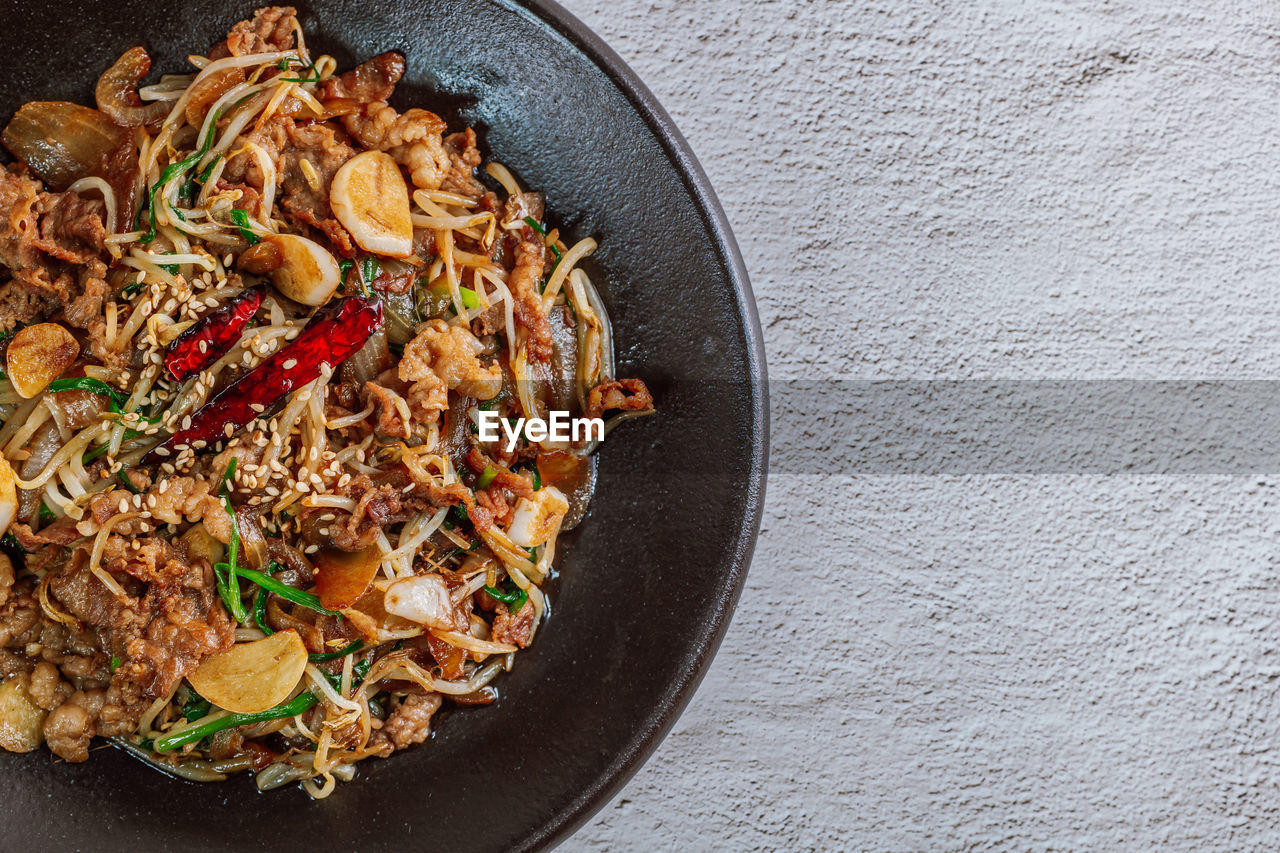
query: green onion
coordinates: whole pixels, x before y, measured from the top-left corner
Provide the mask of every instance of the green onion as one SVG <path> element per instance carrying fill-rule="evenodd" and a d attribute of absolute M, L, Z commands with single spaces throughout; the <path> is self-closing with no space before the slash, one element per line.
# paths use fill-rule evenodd
<path fill-rule="evenodd" d="M 40 502 L 38 510 L 38 517 L 41 522 L 54 521 L 57 517 L 47 506 L 43 501 Z"/>
<path fill-rule="evenodd" d="M 155 752 L 168 752 L 199 741 L 222 730 L 287 717 L 297 716 L 315 705 L 319 699 L 310 691 L 305 691 L 290 701 L 260 712 L 232 714 L 176 733 L 157 738 L 154 745 Z"/>
<path fill-rule="evenodd" d="M 224 484 L 222 491 L 223 505 L 231 520 L 231 533 L 227 563 L 219 563 L 214 566 L 220 596 L 237 624 L 245 621 L 247 616 L 240 593 L 239 578 L 246 570 L 237 566 L 240 541 L 237 518 Z M 229 463 L 227 473 L 234 473 L 234 467 Z"/>
<path fill-rule="evenodd" d="M 542 481 L 540 473 L 536 463 L 531 466 L 530 471 L 534 490 L 537 491 L 542 489 Z"/>
<path fill-rule="evenodd" d="M 268 636 L 272 635 L 275 631 L 266 624 L 266 608 L 268 593 L 266 589 L 260 588 L 257 596 L 255 600 L 254 611 L 254 619 L 260 630 Z"/>
<path fill-rule="evenodd" d="M 509 393 L 504 389 L 491 399 L 480 402 L 477 407 L 480 411 L 488 411 L 493 409 L 508 397 Z"/>
<path fill-rule="evenodd" d="M 517 586 L 513 592 L 503 592 L 493 587 L 486 585 L 482 588 L 493 598 L 507 605 L 510 613 L 515 614 L 519 612 L 528 598 L 527 592 Z"/>
<path fill-rule="evenodd" d="M 135 486 L 130 478 L 129 478 L 123 470 L 115 472 L 117 481 L 127 489 L 134 494 L 141 494 L 141 490 Z"/>
<path fill-rule="evenodd" d="M 463 287 L 459 287 L 463 305 L 466 308 L 471 309 L 480 308 L 480 303 L 478 297 L 475 291 L 469 288 Z"/>
<path fill-rule="evenodd" d="M 486 465 L 477 482 L 476 489 L 485 489 L 495 480 L 498 474 L 498 470 L 491 465 Z"/>
<path fill-rule="evenodd" d="M 217 154 L 203 172 L 198 175 L 197 179 L 201 184 L 205 184 L 208 180 L 217 164 L 219 163 L 222 158 L 223 154 Z"/>
<path fill-rule="evenodd" d="M 360 272 L 362 281 L 362 288 L 366 296 L 370 295 L 370 287 L 375 280 L 381 273 L 381 267 L 376 258 L 370 257 L 365 257 L 361 262 L 361 268 Z"/>
<path fill-rule="evenodd" d="M 225 491 L 230 488 L 234 480 L 238 457 L 232 456 L 227 465 L 222 478 L 222 485 L 219 491 Z"/>
<path fill-rule="evenodd" d="M 13 549 L 26 553 L 25 549 L 21 547 L 12 531 L 8 531 L 3 537 L 0 537 L 0 543 Z"/>
<path fill-rule="evenodd" d="M 243 567 L 238 570 L 240 576 L 281 597 L 312 610 L 328 615 L 341 616 L 340 612 L 323 607 L 317 596 L 289 586 L 263 573 Z"/>
<path fill-rule="evenodd" d="M 233 209 L 231 213 L 231 217 L 241 235 L 250 245 L 254 245 L 260 242 L 260 238 L 252 231 L 250 221 L 247 213 L 243 210 L 237 209 Z"/>
<path fill-rule="evenodd" d="M 531 216 L 526 216 L 523 221 L 528 225 L 536 232 L 540 235 L 545 237 L 548 233 L 546 229 L 536 220 Z"/>
<path fill-rule="evenodd" d="M 333 652 L 308 654 L 308 661 L 315 663 L 326 662 L 339 659 L 358 651 L 363 647 L 363 642 L 357 639 L 341 649 Z"/>
<path fill-rule="evenodd" d="M 123 295 L 131 295 L 140 291 L 147 285 L 142 281 L 136 281 L 125 286 L 121 291 Z"/>
<path fill-rule="evenodd" d="M 147 193 L 147 204 L 140 209 L 136 222 L 140 223 L 142 212 L 149 211 L 149 229 L 139 242 L 145 244 L 152 242 L 156 238 L 157 228 L 155 206 L 158 193 L 173 179 L 185 173 L 194 166 L 206 155 L 213 145 L 217 122 L 220 116 L 221 110 L 212 119 L 209 130 L 199 149 L 179 162 L 171 164 L 163 170 L 158 181 L 150 187 Z"/>
<path fill-rule="evenodd" d="M 107 396 L 109 400 L 109 406 L 113 412 L 119 413 L 128 399 L 126 395 L 100 380 L 88 377 L 56 379 L 47 386 L 47 390 L 51 392 L 57 392 L 69 390 L 85 390 L 100 396 Z"/>
<path fill-rule="evenodd" d="M 122 661 L 120 657 L 113 654 L 110 659 L 110 670 L 113 674 L 122 664 Z"/>
<path fill-rule="evenodd" d="M 344 259 L 338 263 L 340 274 L 340 281 L 345 285 L 349 273 L 354 266 L 354 262 L 349 259 Z"/>

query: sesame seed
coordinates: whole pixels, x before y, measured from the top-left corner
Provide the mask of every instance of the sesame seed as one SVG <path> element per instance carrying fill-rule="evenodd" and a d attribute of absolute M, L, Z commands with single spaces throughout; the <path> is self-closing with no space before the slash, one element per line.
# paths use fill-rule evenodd
<path fill-rule="evenodd" d="M 320 549 L 318 545 L 313 544 L 308 546 L 304 550 L 304 554 L 311 554 L 316 552 Z"/>
<path fill-rule="evenodd" d="M 162 457 L 166 457 L 170 455 L 170 450 L 162 446 L 159 446 L 154 449 L 154 451 L 157 455 Z"/>

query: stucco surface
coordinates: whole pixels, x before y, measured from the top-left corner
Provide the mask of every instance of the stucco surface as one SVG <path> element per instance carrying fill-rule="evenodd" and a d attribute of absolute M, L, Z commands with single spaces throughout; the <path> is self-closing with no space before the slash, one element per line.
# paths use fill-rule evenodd
<path fill-rule="evenodd" d="M 1127 468 L 1122 457 L 1022 456 L 1016 465 L 989 451 L 970 465 L 961 441 L 947 453 L 907 453 L 863 380 L 933 380 L 950 393 L 971 394 L 958 380 L 1099 380 L 1272 379 L 1280 355 L 1280 6 L 1270 2 L 1110 2 L 1106 0 L 785 2 L 762 0 L 564 0 L 635 68 L 675 118 L 708 172 L 735 229 L 759 300 L 774 388 L 775 449 L 762 537 L 740 607 L 711 672 L 669 738 L 623 792 L 562 848 L 566 850 L 1264 850 L 1280 848 L 1280 578 L 1280 464 L 1238 455 L 1190 464 L 1178 453 Z M 917 448 L 976 430 L 989 393 L 1020 406 L 1016 382 L 974 386 L 969 405 L 906 444 Z M 1232 412 L 1209 397 L 1187 404 L 1212 423 L 1231 424 Z M 1083 396 L 1080 430 L 1112 422 Z M 1270 447 L 1265 417 L 1254 442 Z"/>

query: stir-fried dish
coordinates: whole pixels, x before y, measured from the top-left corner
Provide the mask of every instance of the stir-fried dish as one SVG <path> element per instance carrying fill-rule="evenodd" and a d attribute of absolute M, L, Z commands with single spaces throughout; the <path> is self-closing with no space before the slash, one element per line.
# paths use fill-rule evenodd
<path fill-rule="evenodd" d="M 96 83 L 96 109 L 64 102 L 28 102 L 0 134 L 14 161 L 0 168 L 0 419 L 0 746 L 15 752 L 47 747 L 66 761 L 85 761 L 98 735 L 173 774 L 202 781 L 251 770 L 264 791 L 296 781 L 318 798 L 354 775 L 356 762 L 423 742 L 442 703 L 473 705 L 495 701 L 493 681 L 533 639 L 549 605 L 541 586 L 553 573 L 558 536 L 581 520 L 594 484 L 594 449 L 616 422 L 653 411 L 643 382 L 615 378 L 609 318 L 580 261 L 597 247 L 591 238 L 567 244 L 546 222 L 542 195 L 522 189 L 506 167 L 483 161 L 472 129 L 455 130 L 426 109 L 397 110 L 387 103 L 406 66 L 400 53 L 385 53 L 339 74 L 333 57 L 311 55 L 292 7 L 262 8 L 183 72 L 139 88 L 152 63 L 141 46 L 126 52 Z M 558 411 L 604 426 L 567 436 L 534 429 Z"/>

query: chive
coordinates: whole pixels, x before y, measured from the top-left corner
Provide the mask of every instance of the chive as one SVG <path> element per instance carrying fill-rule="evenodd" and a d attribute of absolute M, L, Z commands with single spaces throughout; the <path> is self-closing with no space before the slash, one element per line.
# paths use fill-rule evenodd
<path fill-rule="evenodd" d="M 168 752 L 196 742 L 225 729 L 287 717 L 297 716 L 314 706 L 318 700 L 313 692 L 305 691 L 290 701 L 261 712 L 232 714 L 191 728 L 184 731 L 157 738 L 153 747 L 156 752 Z"/>
<path fill-rule="evenodd" d="M 134 494 L 141 494 L 141 490 L 134 485 L 129 477 L 128 477 L 123 470 L 116 472 L 116 480 L 127 489 Z"/>
<path fill-rule="evenodd" d="M 123 295 L 131 295 L 140 291 L 146 286 L 145 282 L 137 281 L 125 286 L 121 291 Z"/>
<path fill-rule="evenodd" d="M 51 392 L 57 392 L 69 390 L 85 390 L 100 396 L 106 396 L 110 399 L 109 406 L 113 412 L 121 413 L 121 408 L 127 401 L 127 396 L 100 380 L 88 377 L 75 377 L 55 380 L 49 383 L 46 389 Z"/>
<path fill-rule="evenodd" d="M 202 718 L 210 712 L 212 703 L 193 690 L 190 690 L 190 697 L 182 707 L 181 716 L 189 721 L 193 722 Z"/>
<path fill-rule="evenodd" d="M 268 593 L 266 589 L 260 588 L 257 596 L 255 600 L 254 611 L 254 619 L 260 630 L 268 636 L 272 635 L 275 631 L 266 624 L 266 608 Z"/>
<path fill-rule="evenodd" d="M 231 518 L 231 533 L 227 563 L 219 563 L 214 566 L 220 596 L 237 624 L 246 621 L 247 615 L 240 594 L 239 577 L 245 571 L 237 566 L 240 541 L 237 518 L 230 502 L 230 498 L 224 487 L 222 496 L 224 509 Z M 228 471 L 232 470 L 229 464 Z"/>
<path fill-rule="evenodd" d="M 231 213 L 231 217 L 241 235 L 250 245 L 254 245 L 260 242 L 260 238 L 251 230 L 250 221 L 247 213 L 243 210 L 237 209 L 233 209 Z"/>
<path fill-rule="evenodd" d="M 122 661 L 120 657 L 115 655 L 111 655 L 109 667 L 111 672 L 113 673 L 122 665 Z"/>
<path fill-rule="evenodd" d="M 339 659 L 358 651 L 363 647 L 363 642 L 357 639 L 341 649 L 333 652 L 309 654 L 308 661 L 315 663 L 326 662 Z"/>
<path fill-rule="evenodd" d="M 197 176 L 197 180 L 203 185 L 207 182 L 217 164 L 219 163 L 222 158 L 223 154 L 217 154 L 203 172 Z"/>
<path fill-rule="evenodd" d="M 263 573 L 243 567 L 238 570 L 240 576 L 281 597 L 312 610 L 328 615 L 340 616 L 341 612 L 323 607 L 317 596 L 289 586 Z"/>
<path fill-rule="evenodd" d="M 224 472 L 222 479 L 222 485 L 220 490 L 224 492 L 231 488 L 231 484 L 233 483 L 237 465 L 238 457 L 232 456 Z"/>
<path fill-rule="evenodd" d="M 213 145 L 217 123 L 221 111 L 214 116 L 205 139 L 199 149 L 179 162 L 171 164 L 163 170 L 158 181 L 147 190 L 147 203 L 140 209 L 135 224 L 140 224 L 142 212 L 149 211 L 149 229 L 139 242 L 145 244 L 152 242 L 156 238 L 157 226 L 155 208 L 157 195 L 164 186 L 177 176 L 184 174 L 195 165 L 206 155 Z"/>
<path fill-rule="evenodd" d="M 534 490 L 537 491 L 542 489 L 542 481 L 539 469 L 535 463 L 531 468 L 531 476 Z"/>
<path fill-rule="evenodd" d="M 486 465 L 477 482 L 476 489 L 485 489 L 495 480 L 499 471 L 491 465 Z"/>
<path fill-rule="evenodd" d="M 370 296 L 370 287 L 381 272 L 381 268 L 379 263 L 374 257 L 365 257 L 361 262 L 361 270 L 360 268 L 362 290 L 366 296 Z"/>
<path fill-rule="evenodd" d="M 465 508 L 466 507 L 456 504 L 450 508 L 445 520 L 451 520 L 456 524 L 469 523 L 469 517 Z"/>
<path fill-rule="evenodd" d="M 522 589 L 517 586 L 513 592 L 503 592 L 493 587 L 486 585 L 482 588 L 494 599 L 508 605 L 509 612 L 513 614 L 518 613 L 522 608 L 528 597 L 527 593 Z"/>
<path fill-rule="evenodd" d="M 479 410 L 488 411 L 494 408 L 508 397 L 509 393 L 504 389 L 491 399 L 480 402 L 477 407 Z"/>
<path fill-rule="evenodd" d="M 548 233 L 546 229 L 536 220 L 531 216 L 526 216 L 523 221 L 528 225 L 536 232 L 540 235 L 545 237 Z"/>

